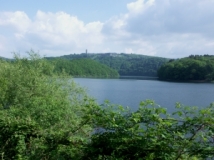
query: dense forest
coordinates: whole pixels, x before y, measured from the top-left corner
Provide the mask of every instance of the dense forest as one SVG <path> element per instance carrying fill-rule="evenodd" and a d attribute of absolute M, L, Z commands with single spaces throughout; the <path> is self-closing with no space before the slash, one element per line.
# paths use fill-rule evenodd
<path fill-rule="evenodd" d="M 51 160 L 55 159 L 66 160 L 70 159 L 81 160 L 93 160 L 118 159 L 137 160 L 141 159 L 150 160 L 169 160 L 210 159 L 214 157 L 214 147 L 213 143 L 214 127 L 214 104 L 200 109 L 196 107 L 187 107 L 177 103 L 175 113 L 168 114 L 166 108 L 161 107 L 150 100 L 140 102 L 139 109 L 132 113 L 129 108 L 121 106 L 114 105 L 109 102 L 100 105 L 81 88 L 72 81 L 69 75 L 59 73 L 56 75 L 52 64 L 43 58 L 32 52 L 29 57 L 23 58 L 16 56 L 13 61 L 0 61 L 0 155 L 2 160 L 16 159 L 19 160 Z"/>
<path fill-rule="evenodd" d="M 210 81 L 214 80 L 214 56 L 206 55 L 190 55 L 189 57 L 173 60 L 171 60 L 167 63 L 162 65 L 158 71 L 158 77 L 163 80 L 167 80 L 184 81 L 194 80 L 203 81 Z"/>
<path fill-rule="evenodd" d="M 90 53 L 90 54 L 83 53 L 81 54 L 74 54 L 66 55 L 59 57 L 61 58 L 73 60 L 74 59 L 78 59 L 87 58 L 92 59 L 109 67 L 116 70 L 119 74 L 121 76 L 157 76 L 157 71 L 161 65 L 167 62 L 168 60 L 167 58 L 163 58 L 150 56 L 141 55 L 133 54 L 129 54 L 119 53 L 121 54 L 113 53 L 93 53 L 95 54 Z M 53 57 L 48 57 L 48 59 L 51 59 L 55 57 Z"/>
<path fill-rule="evenodd" d="M 119 75 L 116 70 L 112 69 L 111 68 L 107 66 L 97 62 L 91 59 L 85 58 L 68 60 L 68 59 L 61 58 L 57 58 L 55 59 L 51 59 L 50 61 L 55 67 L 55 71 L 56 73 L 65 72 L 72 76 L 89 77 L 106 77 L 104 78 L 118 77 Z"/>

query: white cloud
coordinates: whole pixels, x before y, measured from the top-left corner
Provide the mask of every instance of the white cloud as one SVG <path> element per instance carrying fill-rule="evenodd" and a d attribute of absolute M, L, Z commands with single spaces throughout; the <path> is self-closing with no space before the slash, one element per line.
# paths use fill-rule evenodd
<path fill-rule="evenodd" d="M 22 31 L 22 32 L 27 30 L 31 22 L 31 21 L 25 13 L 21 11 L 17 11 L 15 12 L 5 12 L 1 13 L 0 11 L 0 26 L 3 25 L 1 26 L 6 26 L 13 27 L 18 31 Z"/>
<path fill-rule="evenodd" d="M 38 11 L 34 19 L 30 20 L 26 14 L 22 12 L 8 12 L 0 14 L 0 27 L 5 29 L 4 27 L 9 27 L 14 28 L 8 32 L 9 37 L 6 38 L 12 40 L 11 43 L 16 43 L 13 49 L 20 51 L 24 51 L 28 50 L 32 48 L 38 50 L 46 52 L 45 54 L 50 55 L 56 55 L 68 53 L 72 53 L 76 51 L 80 52 L 85 50 L 87 46 L 92 48 L 102 43 L 103 39 L 101 31 L 103 24 L 99 21 L 86 24 L 82 21 L 75 17 L 63 12 L 59 12 L 55 13 Z"/>
<path fill-rule="evenodd" d="M 125 15 L 121 15 L 112 19 L 105 24 L 104 23 L 104 27 L 103 33 L 107 35 L 110 41 L 114 39 L 108 35 L 116 35 L 118 41 L 124 44 L 124 48 L 132 48 L 132 50 L 139 54 L 143 54 L 160 56 L 171 57 L 180 57 L 187 56 L 191 54 L 213 54 L 214 46 L 212 45 L 214 41 L 214 31 L 213 33 L 214 23 L 213 19 L 214 15 L 214 11 L 212 6 L 214 6 L 214 1 L 208 0 L 201 1 L 201 0 L 181 0 L 135 0 L 137 1 L 127 4 L 128 11 Z M 118 22 L 125 24 L 115 29 L 115 25 Z M 134 44 L 132 43 L 138 41 L 138 44 Z M 126 34 L 122 34 L 118 35 L 121 32 Z"/>
<path fill-rule="evenodd" d="M 29 18 L 27 14 L 21 11 L 11 12 L 0 12 L 0 56 L 4 56 L 7 53 L 14 51 L 24 52 L 30 49 L 40 50 L 41 54 L 56 56 L 66 54 L 84 52 L 86 48 L 90 52 L 130 52 L 140 54 L 161 56 L 174 58 L 186 56 L 193 54 L 214 54 L 214 31 L 213 33 L 214 23 L 213 19 L 214 15 L 213 5 L 214 7 L 214 1 L 210 0 L 154 0 L 136 0 L 126 5 L 127 13 L 109 17 L 109 20 L 105 22 L 95 21 L 96 22 L 85 23 L 77 17 L 64 12 L 51 12 L 37 11 L 34 18 Z"/>
<path fill-rule="evenodd" d="M 31 30 L 29 30 L 28 34 L 31 35 L 35 36 L 43 41 L 52 45 L 66 45 L 64 46 L 74 45 L 77 47 L 84 45 L 86 41 L 92 45 L 95 44 L 100 43 L 102 40 L 102 36 L 100 35 L 100 31 L 102 27 L 102 23 L 100 22 L 93 22 L 86 24 L 85 24 L 76 17 L 70 15 L 63 12 L 51 13 L 47 13 L 40 11 L 38 11 L 34 23 L 33 21 L 33 26 Z M 91 39 L 94 38 L 94 41 Z"/>
<path fill-rule="evenodd" d="M 129 12 L 129 14 L 139 14 L 146 10 L 147 9 L 151 6 L 155 4 L 155 0 L 137 0 L 137 1 L 129 3 L 128 5 L 127 3 L 127 8 Z"/>

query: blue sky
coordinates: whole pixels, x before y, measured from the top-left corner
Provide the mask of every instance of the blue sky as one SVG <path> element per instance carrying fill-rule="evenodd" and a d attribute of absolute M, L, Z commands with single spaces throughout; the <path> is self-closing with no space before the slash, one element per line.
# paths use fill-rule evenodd
<path fill-rule="evenodd" d="M 83 1 L 65 0 L 61 1 L 57 0 L 39 0 L 35 1 L 31 0 L 21 0 L 17 1 L 11 0 L 0 0 L 0 56 L 11 58 L 13 56 L 12 52 L 17 52 L 24 56 L 28 50 L 32 49 L 39 52 L 41 55 L 50 56 L 57 56 L 75 53 L 82 53 L 87 49 L 89 53 L 103 53 L 107 52 L 128 53 L 132 53 L 171 58 L 176 58 L 185 57 L 191 54 L 209 54 L 214 55 L 214 0 L 115 0 L 104 1 L 98 0 Z"/>

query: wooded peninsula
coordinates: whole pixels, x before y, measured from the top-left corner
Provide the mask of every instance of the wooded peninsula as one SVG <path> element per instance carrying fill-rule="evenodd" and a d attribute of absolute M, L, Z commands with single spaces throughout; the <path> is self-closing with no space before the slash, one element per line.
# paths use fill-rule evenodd
<path fill-rule="evenodd" d="M 162 65 L 158 71 L 158 77 L 162 80 L 184 81 L 210 81 L 214 80 L 214 56 L 208 55 L 190 55 L 189 57 L 173 60 L 168 60 L 170 61 Z"/>

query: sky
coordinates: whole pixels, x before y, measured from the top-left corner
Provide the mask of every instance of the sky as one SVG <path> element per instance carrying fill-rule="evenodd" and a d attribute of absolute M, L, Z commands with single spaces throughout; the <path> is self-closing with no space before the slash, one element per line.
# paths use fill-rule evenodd
<path fill-rule="evenodd" d="M 110 52 L 115 53 L 129 53 L 154 56 L 170 58 L 177 58 L 186 57 L 190 55 L 203 55 L 205 54 L 214 55 L 214 0 L 104 0 L 65 0 L 61 1 L 57 0 L 0 0 L 0 57 L 12 58 L 14 53 L 18 53 L 25 56 L 29 50 L 33 50 L 44 56 L 59 56 L 63 55 L 84 53 L 87 49 L 88 53 L 105 53 Z"/>

